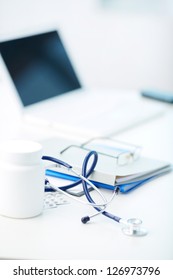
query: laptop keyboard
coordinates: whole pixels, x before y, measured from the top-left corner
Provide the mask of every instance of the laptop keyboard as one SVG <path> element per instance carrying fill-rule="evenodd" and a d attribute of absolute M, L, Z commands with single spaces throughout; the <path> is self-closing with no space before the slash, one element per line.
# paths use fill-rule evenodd
<path fill-rule="evenodd" d="M 114 134 L 118 133 L 142 123 L 142 122 L 147 121 L 164 113 L 165 109 L 165 105 L 154 101 L 151 101 L 140 96 L 122 95 L 121 94 L 121 98 L 109 98 L 109 94 L 103 96 L 93 95 L 92 102 L 88 103 L 88 99 L 83 97 L 82 98 L 78 98 L 77 102 L 68 102 L 65 107 L 63 106 L 59 106 L 56 111 L 54 110 L 53 105 L 51 106 L 52 110 L 49 109 L 49 113 L 46 114 L 46 119 L 39 118 L 39 115 L 34 118 L 31 116 L 26 120 L 37 125 L 46 127 L 53 130 L 58 131 L 58 133 L 68 134 L 72 133 L 76 135 L 80 135 L 85 137 L 104 136 L 110 136 Z M 56 118 L 58 111 L 58 119 Z M 56 112 L 55 115 L 52 114 Z M 62 113 L 66 112 L 66 114 Z"/>
<path fill-rule="evenodd" d="M 102 114 L 97 118 L 93 119 L 92 122 L 88 121 L 84 121 L 83 126 L 87 128 L 85 129 L 90 129 L 90 131 L 97 131 L 99 134 L 104 135 L 109 135 L 117 133 L 129 128 L 131 128 L 143 122 L 151 119 L 160 115 L 165 112 L 162 106 L 158 106 L 154 104 L 150 104 L 142 102 L 136 102 L 136 104 L 134 103 L 132 108 L 129 104 L 124 104 L 117 108 L 106 113 Z"/>
<path fill-rule="evenodd" d="M 95 116 L 92 111 L 88 110 L 88 118 L 81 118 L 81 122 L 73 126 L 71 123 L 70 130 L 75 133 L 80 132 L 84 135 L 97 136 L 110 136 L 123 131 L 131 128 L 155 117 L 157 117 L 165 112 L 165 107 L 161 104 L 156 103 L 152 102 L 150 103 L 142 101 L 136 101 L 138 102 L 133 102 L 133 106 L 130 105 L 128 101 L 126 104 L 121 104 L 113 109 L 112 108 L 108 111 L 101 112 Z M 61 129 L 68 132 L 70 127 L 65 125 L 60 127 L 57 123 L 51 125 L 55 129 Z"/>

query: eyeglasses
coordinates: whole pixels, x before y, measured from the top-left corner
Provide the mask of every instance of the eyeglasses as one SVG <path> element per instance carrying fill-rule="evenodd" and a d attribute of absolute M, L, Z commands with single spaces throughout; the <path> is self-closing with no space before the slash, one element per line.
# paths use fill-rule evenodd
<path fill-rule="evenodd" d="M 97 153 L 101 155 L 110 157 L 115 158 L 118 165 L 123 165 L 128 164 L 136 160 L 140 157 L 141 149 L 141 147 L 117 140 L 110 138 L 93 138 L 88 141 L 84 143 L 79 146 L 75 145 L 71 145 L 67 147 L 60 152 L 60 154 L 64 154 L 63 153 L 71 148 L 77 148 L 84 151 L 89 151 L 93 150 L 97 152 Z"/>

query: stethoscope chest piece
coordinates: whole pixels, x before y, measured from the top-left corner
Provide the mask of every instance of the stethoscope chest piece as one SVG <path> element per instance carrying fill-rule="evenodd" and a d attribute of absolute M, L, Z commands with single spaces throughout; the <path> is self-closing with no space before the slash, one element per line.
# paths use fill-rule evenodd
<path fill-rule="evenodd" d="M 138 237 L 147 235 L 148 231 L 145 228 L 141 227 L 142 221 L 140 219 L 132 218 L 127 220 L 127 224 L 123 226 L 122 230 L 125 235 L 132 236 L 137 236 L 135 237 L 140 236 Z"/>

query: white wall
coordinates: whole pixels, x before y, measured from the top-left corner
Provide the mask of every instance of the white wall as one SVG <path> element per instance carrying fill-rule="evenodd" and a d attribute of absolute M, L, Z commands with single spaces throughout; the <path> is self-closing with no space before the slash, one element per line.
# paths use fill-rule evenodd
<path fill-rule="evenodd" d="M 59 28 L 67 45 L 70 54 L 84 84 L 88 86 L 95 86 L 121 88 L 156 88 L 164 90 L 173 90 L 173 81 L 172 77 L 173 69 L 173 27 L 170 0 L 146 1 L 140 0 L 141 3 L 148 3 L 147 9 L 138 9 L 142 6 L 135 6 L 135 0 L 131 0 L 133 4 L 133 9 L 129 4 L 130 0 L 123 0 L 121 3 L 119 0 L 107 0 L 106 4 L 114 3 L 105 7 L 105 0 L 35 0 L 12 0 L 0 0 L 0 36 L 1 38 L 25 34 L 38 30 L 48 29 L 54 27 Z"/>

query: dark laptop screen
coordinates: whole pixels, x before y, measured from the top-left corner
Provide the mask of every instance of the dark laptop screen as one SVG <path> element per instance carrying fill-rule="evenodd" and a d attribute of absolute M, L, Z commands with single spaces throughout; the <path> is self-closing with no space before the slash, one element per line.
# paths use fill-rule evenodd
<path fill-rule="evenodd" d="M 62 43 L 61 39 L 56 31 L 46 33 L 27 37 L 8 41 L 0 43 L 0 51 L 2 56 L 24 106 L 30 105 L 43 100 L 80 88 L 81 86 Z"/>

